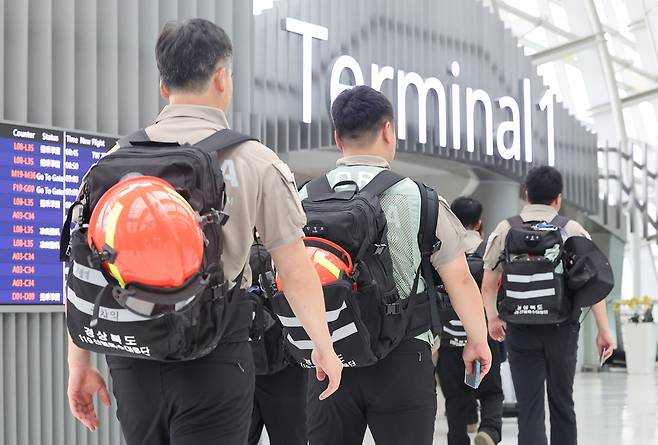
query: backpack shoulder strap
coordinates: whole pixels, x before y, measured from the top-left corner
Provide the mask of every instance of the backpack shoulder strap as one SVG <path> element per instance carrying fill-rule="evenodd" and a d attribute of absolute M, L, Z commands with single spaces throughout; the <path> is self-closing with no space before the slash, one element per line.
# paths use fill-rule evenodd
<path fill-rule="evenodd" d="M 333 192 L 333 188 L 332 188 L 326 175 L 321 175 L 321 176 L 307 182 L 306 185 L 306 193 L 309 198 L 313 198 L 320 195 L 331 193 Z"/>
<path fill-rule="evenodd" d="M 482 240 L 477 249 L 475 250 L 474 254 L 481 258 L 484 258 L 485 252 L 486 252 L 487 242 L 486 240 Z"/>
<path fill-rule="evenodd" d="M 365 191 L 370 193 L 373 195 L 378 196 L 405 178 L 405 177 L 397 174 L 387 169 L 384 169 L 379 173 L 364 187 L 359 191 L 361 192 Z"/>
<path fill-rule="evenodd" d="M 565 228 L 566 224 L 567 225 L 570 220 L 564 216 L 557 214 L 550 223 L 561 228 Z"/>
<path fill-rule="evenodd" d="M 214 133 L 208 137 L 192 145 L 205 151 L 216 152 L 223 150 L 248 141 L 259 141 L 255 138 L 229 129 L 223 129 Z"/>
<path fill-rule="evenodd" d="M 117 144 L 121 147 L 126 147 L 132 145 L 136 145 L 140 142 L 150 142 L 151 140 L 146 132 L 144 128 L 142 128 L 131 133 L 117 140 Z"/>
<path fill-rule="evenodd" d="M 525 223 L 521 217 L 520 215 L 517 215 L 507 219 L 508 222 L 512 228 L 517 228 L 522 227 L 526 224 Z"/>
<path fill-rule="evenodd" d="M 420 223 L 418 237 L 418 244 L 421 255 L 420 273 L 424 279 L 430 303 L 430 319 L 432 332 L 437 333 L 440 331 L 440 318 L 437 305 L 438 299 L 438 294 L 435 287 L 440 283 L 435 283 L 434 277 L 435 272 L 431 263 L 431 256 L 436 250 L 440 249 L 441 241 L 436 238 L 436 230 L 438 219 L 439 198 L 435 190 L 422 183 L 416 182 L 420 192 L 421 200 L 421 206 Z"/>

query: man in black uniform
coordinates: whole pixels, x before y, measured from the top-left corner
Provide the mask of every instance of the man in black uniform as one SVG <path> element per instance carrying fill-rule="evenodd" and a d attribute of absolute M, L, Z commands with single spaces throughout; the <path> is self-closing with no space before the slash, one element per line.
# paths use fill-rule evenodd
<path fill-rule="evenodd" d="M 492 338 L 501 342 L 507 338 L 511 371 L 519 408 L 519 445 L 547 445 L 545 426 L 544 397 L 546 383 L 551 425 L 551 445 L 575 445 L 577 441 L 577 428 L 573 397 L 573 387 L 576 369 L 578 335 L 580 326 L 578 310 L 568 321 L 555 324 L 529 324 L 507 323 L 498 316 L 497 295 L 502 270 L 501 257 L 505 249 L 506 238 L 513 226 L 506 220 L 499 224 L 489 238 L 485 258 L 485 272 L 482 289 L 488 321 L 489 332 Z M 529 170 L 525 183 L 527 204 L 520 213 L 521 222 L 541 222 L 545 228 L 557 220 L 562 201 L 563 182 L 561 173 L 553 167 L 543 166 Z M 598 351 L 606 360 L 612 353 L 613 344 L 610 332 L 605 299 L 591 307 L 599 330 L 596 340 Z M 576 221 L 564 219 L 561 229 L 562 237 L 580 236 L 590 238 L 586 230 Z M 540 276 L 526 276 L 526 280 L 539 281 Z"/>
<path fill-rule="evenodd" d="M 489 344 L 492 354 L 492 366 L 490 372 L 476 391 L 464 384 L 464 364 L 461 358 L 466 341 L 466 335 L 460 321 L 446 300 L 442 313 L 443 332 L 441 336 L 441 345 L 438 358 L 437 369 L 440 384 L 445 400 L 445 406 L 448 423 L 448 445 L 470 445 L 470 440 L 467 433 L 467 424 L 472 417 L 473 406 L 479 399 L 481 406 L 481 420 L 475 440 L 475 445 L 493 445 L 501 441 L 503 391 L 501 386 L 499 344 L 489 338 Z M 452 202 L 451 209 L 465 227 L 464 247 L 471 272 L 479 286 L 482 279 L 484 249 L 486 245 L 482 239 L 481 228 L 482 204 L 476 200 L 466 197 L 459 197 Z"/>

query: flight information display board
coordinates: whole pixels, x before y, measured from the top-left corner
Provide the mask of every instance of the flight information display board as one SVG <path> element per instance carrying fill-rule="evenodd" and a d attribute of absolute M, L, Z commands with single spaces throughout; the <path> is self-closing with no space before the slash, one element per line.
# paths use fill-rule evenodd
<path fill-rule="evenodd" d="M 59 261 L 59 239 L 63 220 L 68 209 L 75 200 L 84 174 L 102 155 L 114 145 L 116 138 L 37 127 L 32 127 L 8 123 L 0 123 L 0 305 L 63 304 L 66 265 Z"/>

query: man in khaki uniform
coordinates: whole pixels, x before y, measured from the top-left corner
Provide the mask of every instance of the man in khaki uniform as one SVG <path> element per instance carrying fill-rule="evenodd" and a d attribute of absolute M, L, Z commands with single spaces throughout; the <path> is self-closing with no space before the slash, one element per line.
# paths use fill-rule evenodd
<path fill-rule="evenodd" d="M 432 445 L 437 402 L 433 367 L 430 349 L 433 339 L 430 330 L 415 338 L 407 338 L 384 358 L 369 367 L 344 369 L 341 389 L 326 402 L 318 403 L 317 398 L 326 385 L 309 379 L 309 390 L 307 419 L 310 445 L 361 445 L 367 425 L 378 445 Z M 340 94 L 333 104 L 331 112 L 335 128 L 336 144 L 343 155 L 335 169 L 327 173 L 328 185 L 333 186 L 343 181 L 352 181 L 362 190 L 379 172 L 390 168 L 396 149 L 392 106 L 384 95 L 367 86 L 358 86 Z M 487 345 L 485 320 L 479 292 L 466 263 L 463 243 L 464 229 L 445 201 L 440 198 L 436 234 L 442 247 L 432 255 L 431 261 L 451 293 L 461 296 L 452 302 L 462 318 L 470 342 L 463 352 L 463 362 L 470 368 L 476 360 L 481 362 L 483 375 L 487 373 L 491 363 L 491 354 Z M 379 197 L 387 222 L 387 239 L 393 267 L 393 277 L 401 299 L 409 297 L 421 260 L 418 238 L 421 214 L 421 197 L 419 188 L 413 180 L 406 177 L 382 193 Z M 418 293 L 425 290 L 424 282 L 420 279 Z M 302 199 L 308 195 L 306 189 L 301 190 Z"/>
<path fill-rule="evenodd" d="M 519 408 L 519 445 L 546 445 L 544 401 L 544 384 L 547 388 L 551 425 L 551 445 L 576 445 L 577 433 L 573 396 L 573 386 L 576 369 L 577 344 L 580 325 L 577 313 L 572 320 L 555 325 L 524 325 L 507 323 L 499 318 L 497 307 L 497 290 L 502 271 L 500 259 L 505 247 L 505 241 L 511 226 L 508 221 L 502 221 L 490 236 L 485 256 L 485 272 L 482 290 L 488 321 L 489 334 L 497 341 L 507 340 L 512 375 Z M 525 180 L 527 204 L 519 215 L 524 222 L 534 221 L 551 222 L 558 214 L 562 201 L 562 175 L 554 167 L 542 166 L 529 171 Z M 611 355 L 613 345 L 608 321 L 606 305 L 604 300 L 591 307 L 598 327 L 597 348 L 605 360 Z M 577 221 L 570 221 L 563 227 L 567 237 L 576 236 L 590 237 L 587 232 Z"/>
<path fill-rule="evenodd" d="M 166 363 L 112 356 L 107 359 L 113 379 L 119 418 L 127 444 L 188 445 L 213 444 L 246 445 L 253 401 L 254 381 L 253 355 L 247 338 L 252 314 L 249 309 L 240 313 L 241 320 L 231 320 L 227 332 L 216 349 L 203 358 L 180 363 Z M 257 142 L 247 142 L 217 153 L 224 176 L 228 200 L 225 211 L 230 217 L 223 228 L 224 242 L 223 261 L 225 277 L 233 283 L 248 262 L 254 226 L 269 252 L 286 287 L 286 296 L 315 344 L 313 356 L 318 378 L 329 377 L 329 388 L 318 397 L 324 399 L 336 390 L 340 381 L 342 365 L 334 351 L 324 315 L 324 304 L 319 280 L 306 256 L 302 240 L 305 217 L 300 206 L 292 173 L 273 151 Z M 233 46 L 224 31 L 212 23 L 199 18 L 182 23 L 166 25 L 157 41 L 156 56 L 161 77 L 160 94 L 170 102 L 146 131 L 151 140 L 195 143 L 228 126 L 226 114 L 232 95 L 231 63 Z M 69 339 L 69 400 L 72 414 L 93 431 L 99 427 L 93 404 L 93 395 L 97 392 L 104 403 L 109 406 L 109 398 L 103 377 L 90 364 L 89 353 L 76 347 Z M 251 282 L 248 269 L 240 286 L 245 287 Z"/>

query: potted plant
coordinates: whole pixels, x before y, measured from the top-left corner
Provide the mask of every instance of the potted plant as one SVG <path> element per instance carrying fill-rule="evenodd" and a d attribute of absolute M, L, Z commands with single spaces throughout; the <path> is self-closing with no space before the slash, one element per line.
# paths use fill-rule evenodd
<path fill-rule="evenodd" d="M 654 301 L 647 296 L 618 301 L 613 304 L 613 310 L 620 313 L 622 321 L 622 330 L 623 340 L 626 357 L 627 373 L 632 374 L 649 374 L 655 371 L 657 344 L 658 339 L 653 316 Z"/>

